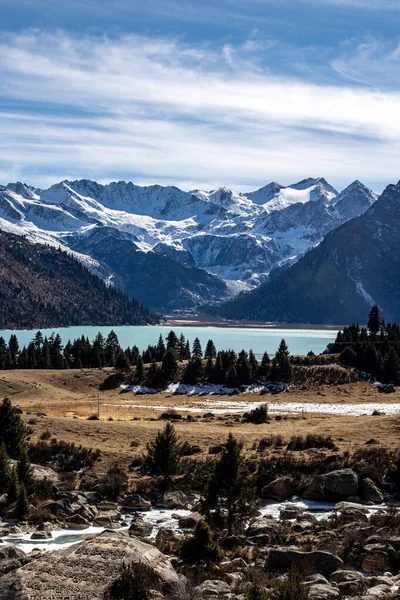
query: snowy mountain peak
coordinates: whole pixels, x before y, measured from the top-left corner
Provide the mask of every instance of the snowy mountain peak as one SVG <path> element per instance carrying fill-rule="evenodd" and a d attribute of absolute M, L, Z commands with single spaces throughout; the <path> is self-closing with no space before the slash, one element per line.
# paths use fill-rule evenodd
<path fill-rule="evenodd" d="M 27 199 L 35 199 L 39 197 L 36 193 L 35 188 L 19 181 L 14 183 L 10 183 L 5 187 L 1 186 L 0 189 L 3 191 L 7 190 L 11 191 L 20 196 Z"/>
<path fill-rule="evenodd" d="M 276 182 L 271 182 L 258 190 L 251 192 L 245 194 L 246 197 L 250 199 L 255 203 L 262 206 L 280 194 L 278 193 L 286 187 Z"/>

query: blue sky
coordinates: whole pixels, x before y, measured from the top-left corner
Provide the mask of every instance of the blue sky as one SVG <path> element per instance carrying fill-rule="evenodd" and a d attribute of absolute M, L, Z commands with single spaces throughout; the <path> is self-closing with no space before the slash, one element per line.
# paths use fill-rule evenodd
<path fill-rule="evenodd" d="M 109 1 L 0 0 L 0 183 L 19 179 L 43 188 L 62 179 L 88 178 L 104 181 L 127 179 L 143 184 L 175 184 L 185 189 L 225 185 L 240 191 L 255 189 L 273 180 L 288 184 L 309 176 L 323 176 L 339 189 L 358 178 L 377 191 L 400 178 L 400 0 L 226 0 L 195 2 L 171 0 Z"/>

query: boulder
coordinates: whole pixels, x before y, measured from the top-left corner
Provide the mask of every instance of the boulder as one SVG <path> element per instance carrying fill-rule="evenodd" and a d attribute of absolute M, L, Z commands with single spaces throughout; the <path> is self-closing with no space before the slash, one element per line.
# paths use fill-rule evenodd
<path fill-rule="evenodd" d="M 30 537 L 31 540 L 43 540 L 52 539 L 52 535 L 51 532 L 47 531 L 37 531 L 33 533 L 32 533 Z"/>
<path fill-rule="evenodd" d="M 69 517 L 65 520 L 65 526 L 70 529 L 74 529 L 78 530 L 85 529 L 89 527 L 90 527 L 90 523 L 86 518 L 81 515 L 77 513 Z"/>
<path fill-rule="evenodd" d="M 382 584 L 372 587 L 366 592 L 365 596 L 366 600 L 373 599 L 378 599 L 385 600 L 391 597 L 392 597 L 391 592 L 392 591 L 390 586 L 383 584 Z"/>
<path fill-rule="evenodd" d="M 329 577 L 333 572 L 338 570 L 342 566 L 343 562 L 339 557 L 324 551 L 317 551 L 305 552 L 288 548 L 271 548 L 268 553 L 265 564 L 266 571 L 276 571 L 285 572 L 293 568 L 303 572 L 310 571 Z"/>
<path fill-rule="evenodd" d="M 222 599 L 226 596 L 230 595 L 231 591 L 229 585 L 225 582 L 218 580 L 206 580 L 200 585 L 195 588 L 196 595 L 201 598 L 213 598 Z"/>
<path fill-rule="evenodd" d="M 199 513 L 193 513 L 187 516 L 185 516 L 179 517 L 178 525 L 180 529 L 193 529 L 202 518 L 202 515 Z"/>
<path fill-rule="evenodd" d="M 261 492 L 261 497 L 263 498 L 281 500 L 287 500 L 291 498 L 296 492 L 296 486 L 294 481 L 292 477 L 284 476 L 276 479 L 266 486 L 265 486 Z"/>
<path fill-rule="evenodd" d="M 303 495 L 306 499 L 331 500 L 345 499 L 349 497 L 358 495 L 358 478 L 355 472 L 351 469 L 341 469 L 324 474 L 315 476 L 306 488 Z"/>
<path fill-rule="evenodd" d="M 21 567 L 26 564 L 31 560 L 29 556 L 24 552 L 20 549 L 12 545 L 1 547 L 0 552 L 0 581 L 2 576 Z M 0 584 L 0 594 L 1 592 L 1 582 Z"/>
<path fill-rule="evenodd" d="M 248 565 L 247 564 L 243 558 L 238 557 L 232 560 L 222 562 L 220 566 L 221 570 L 226 573 L 243 572 L 247 570 L 248 569 Z"/>
<path fill-rule="evenodd" d="M 327 583 L 315 583 L 311 582 L 305 584 L 308 589 L 309 594 L 308 596 L 309 600 L 341 600 L 341 594 L 338 588 Z"/>
<path fill-rule="evenodd" d="M 160 498 L 158 500 L 156 504 L 157 507 L 171 509 L 187 509 L 189 505 L 187 495 L 180 491 L 175 491 L 166 493 Z"/>
<path fill-rule="evenodd" d="M 142 518 L 138 518 L 133 520 L 129 528 L 128 532 L 130 536 L 140 537 L 147 537 L 151 535 L 153 529 L 153 525 L 151 523 L 145 522 Z"/>
<path fill-rule="evenodd" d="M 131 538 L 120 532 L 106 531 L 96 536 L 67 548 L 42 555 L 25 566 L 0 578 L 0 600 L 29 600 L 36 597 L 57 598 L 80 598 L 84 590 L 84 596 L 93 600 L 103 600 L 105 590 L 119 575 L 123 563 L 144 561 L 158 576 L 162 583 L 169 585 L 179 584 L 179 578 L 168 559 L 155 548 L 135 538 Z"/>
<path fill-rule="evenodd" d="M 360 481 L 360 494 L 362 499 L 366 502 L 371 502 L 375 504 L 379 504 L 383 502 L 384 496 L 382 492 L 374 483 L 371 479 L 367 478 Z"/>
<path fill-rule="evenodd" d="M 144 499 L 138 494 L 127 494 L 123 499 L 122 503 L 122 507 L 127 510 L 138 511 L 151 511 L 151 502 Z"/>
<path fill-rule="evenodd" d="M 280 510 L 280 518 L 281 520 L 285 520 L 296 519 L 296 518 L 304 513 L 304 508 L 301 506 L 297 505 L 293 503 L 286 503 Z"/>

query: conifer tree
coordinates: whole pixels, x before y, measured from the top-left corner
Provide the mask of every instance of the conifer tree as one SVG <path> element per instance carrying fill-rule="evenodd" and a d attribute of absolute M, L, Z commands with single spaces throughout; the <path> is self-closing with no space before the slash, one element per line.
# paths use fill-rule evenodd
<path fill-rule="evenodd" d="M 22 448 L 25 442 L 26 429 L 20 414 L 13 407 L 9 398 L 4 398 L 3 402 L 0 405 L 0 444 L 4 442 L 9 457 L 13 459 L 18 459 Z"/>
<path fill-rule="evenodd" d="M 167 349 L 170 348 L 174 349 L 172 350 L 177 350 L 179 344 L 179 340 L 177 336 L 173 330 L 172 330 L 168 333 L 167 338 Z"/>
<path fill-rule="evenodd" d="M 257 373 L 259 376 L 268 377 L 270 369 L 270 358 L 267 352 L 264 352 L 259 368 Z"/>
<path fill-rule="evenodd" d="M 276 350 L 275 359 L 279 365 L 281 361 L 284 357 L 288 358 L 290 354 L 289 351 L 288 347 L 285 340 L 283 339 L 282 339 L 279 346 L 277 352 Z"/>
<path fill-rule="evenodd" d="M 251 370 L 251 373 L 253 377 L 255 377 L 257 373 L 258 367 L 258 362 L 254 353 L 252 349 L 250 349 L 248 358 Z"/>
<path fill-rule="evenodd" d="M 203 519 L 201 519 L 194 528 L 192 535 L 184 540 L 181 549 L 181 557 L 184 563 L 193 564 L 199 564 L 203 563 L 208 567 L 221 561 L 223 557 L 223 554 L 218 544 L 214 541 L 211 529 L 207 522 Z"/>
<path fill-rule="evenodd" d="M 209 359 L 209 358 L 214 359 L 216 358 L 217 354 L 216 348 L 214 343 L 212 339 L 209 339 L 207 343 L 204 355 L 204 358 Z"/>
<path fill-rule="evenodd" d="M 121 373 L 125 373 L 129 372 L 130 368 L 130 365 L 126 355 L 122 348 L 119 348 L 115 360 L 115 368 L 117 372 Z"/>
<path fill-rule="evenodd" d="M 176 374 L 178 367 L 178 363 L 175 350 L 171 347 L 169 347 L 166 352 L 163 359 L 162 364 L 162 369 L 165 379 L 169 381 L 173 380 Z"/>
<path fill-rule="evenodd" d="M 135 382 L 140 385 L 143 381 L 144 377 L 144 365 L 142 357 L 138 355 L 136 364 L 135 375 Z"/>
<path fill-rule="evenodd" d="M 160 334 L 156 348 L 156 360 L 160 363 L 163 359 L 166 349 L 164 341 L 162 335 Z"/>
<path fill-rule="evenodd" d="M 194 358 L 200 358 L 200 360 L 203 356 L 203 353 L 200 341 L 198 337 L 196 337 L 193 343 L 192 352 L 193 359 Z"/>
<path fill-rule="evenodd" d="M 6 493 L 9 487 L 11 476 L 11 469 L 9 459 L 4 441 L 0 446 L 0 495 Z"/>
<path fill-rule="evenodd" d="M 379 307 L 376 305 L 371 308 L 369 315 L 368 322 L 368 329 L 370 333 L 374 336 L 376 336 L 380 330 L 382 321 L 381 320 L 379 311 Z"/>
<path fill-rule="evenodd" d="M 181 464 L 182 445 L 176 433 L 174 426 L 168 422 L 163 430 L 158 432 L 154 440 L 151 440 L 147 445 L 147 454 L 144 463 L 144 470 L 151 475 L 163 477 L 164 487 L 167 488 L 171 482 L 172 477 L 180 472 Z"/>
<path fill-rule="evenodd" d="M 256 484 L 255 479 L 250 473 L 244 462 L 241 452 L 241 446 L 231 433 L 229 434 L 224 450 L 216 465 L 208 485 L 203 503 L 203 510 L 208 517 L 217 523 L 227 527 L 230 536 L 234 529 L 240 530 L 243 526 L 246 519 L 255 515 L 257 510 L 256 493 Z"/>
<path fill-rule="evenodd" d="M 186 341 L 185 351 L 184 360 L 190 360 L 191 357 L 191 353 L 189 340 Z"/>
<path fill-rule="evenodd" d="M 236 368 L 232 365 L 228 370 L 226 376 L 226 383 L 227 387 L 234 388 L 236 388 L 239 384 L 239 382 Z"/>

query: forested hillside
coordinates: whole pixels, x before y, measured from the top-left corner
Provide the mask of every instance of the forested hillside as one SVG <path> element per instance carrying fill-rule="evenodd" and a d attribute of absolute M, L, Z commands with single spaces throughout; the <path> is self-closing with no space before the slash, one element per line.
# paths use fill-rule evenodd
<path fill-rule="evenodd" d="M 82 264 L 66 253 L 45 245 L 33 244 L 21 237 L 0 231 L 0 329 L 51 327 L 74 325 L 127 325 L 155 323 L 159 318 L 140 304 L 112 287 L 107 287 L 102 280 L 88 271 Z"/>

